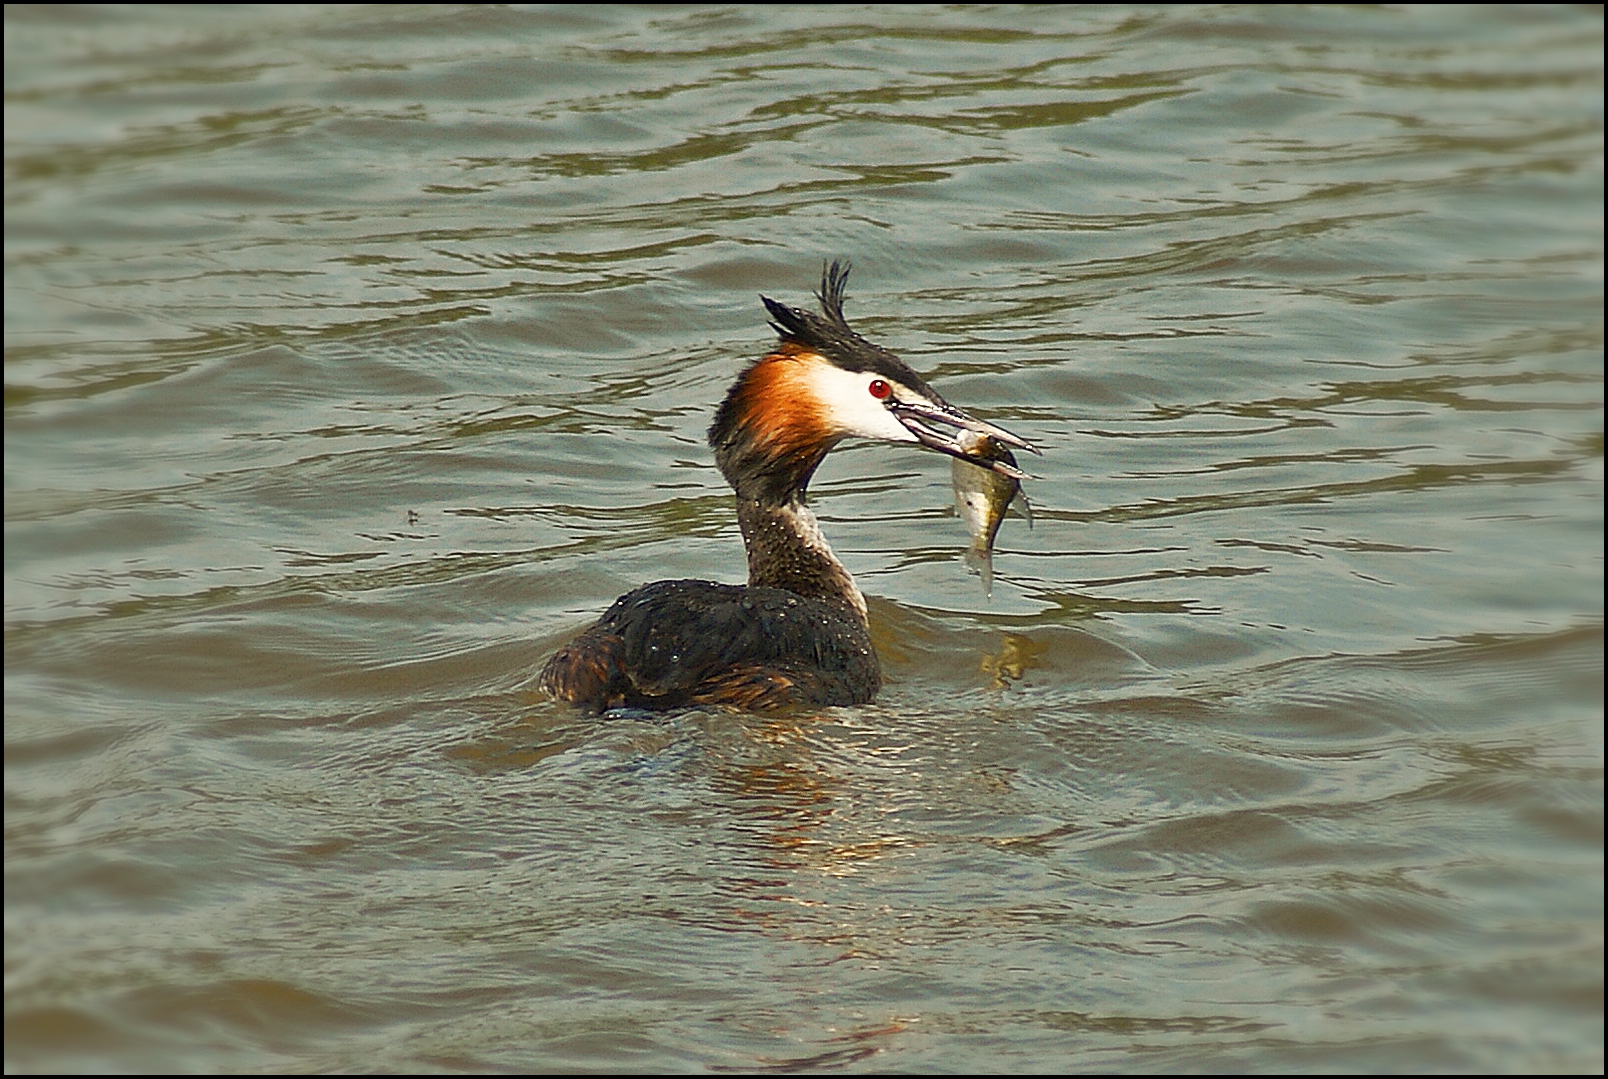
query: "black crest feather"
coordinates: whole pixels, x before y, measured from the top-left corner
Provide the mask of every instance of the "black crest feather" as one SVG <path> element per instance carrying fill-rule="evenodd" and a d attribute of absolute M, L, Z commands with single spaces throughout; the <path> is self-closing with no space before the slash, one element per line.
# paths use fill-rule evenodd
<path fill-rule="evenodd" d="M 784 304 L 762 295 L 761 299 L 772 317 L 771 324 L 784 342 L 796 343 L 818 353 L 844 369 L 852 371 L 874 371 L 935 398 L 936 394 L 919 375 L 893 353 L 864 339 L 848 325 L 842 309 L 847 280 L 852 267 L 846 260 L 834 260 L 824 265 L 820 288 L 816 294 L 822 311 L 820 315 Z"/>

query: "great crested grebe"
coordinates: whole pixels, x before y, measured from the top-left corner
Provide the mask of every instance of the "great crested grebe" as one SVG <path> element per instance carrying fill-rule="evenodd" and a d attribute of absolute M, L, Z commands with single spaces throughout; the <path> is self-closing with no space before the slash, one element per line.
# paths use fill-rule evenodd
<path fill-rule="evenodd" d="M 1002 453 L 978 456 L 976 435 L 1037 453 L 1026 440 L 954 408 L 898 357 L 854 333 L 841 312 L 848 265 L 835 261 L 823 271 L 819 316 L 761 296 L 780 338 L 778 345 L 740 373 L 715 415 L 707 436 L 720 471 L 736 493 L 737 515 L 750 567 L 747 586 L 681 579 L 647 584 L 619 598 L 598 621 L 550 658 L 539 677 L 540 686 L 554 698 L 594 709 L 722 705 L 755 710 L 791 705 L 848 705 L 869 702 L 881 688 L 880 666 L 870 638 L 865 600 L 846 568 L 833 554 L 806 503 L 806 486 L 827 453 L 845 438 L 860 437 L 899 443 L 913 442 L 1012 478 L 1026 478 Z"/>

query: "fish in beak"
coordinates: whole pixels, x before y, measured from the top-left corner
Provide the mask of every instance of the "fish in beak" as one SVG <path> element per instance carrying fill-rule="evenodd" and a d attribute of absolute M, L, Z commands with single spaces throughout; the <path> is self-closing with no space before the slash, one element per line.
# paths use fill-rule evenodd
<path fill-rule="evenodd" d="M 883 403 L 917 442 L 929 448 L 1018 482 L 1031 477 L 1016 466 L 1014 457 L 1002 447 L 1011 446 L 1038 454 L 1038 450 L 1027 441 L 996 425 L 975 418 L 941 400 L 928 401 L 913 397 L 890 398 Z M 953 428 L 952 433 L 939 427 Z"/>
<path fill-rule="evenodd" d="M 982 577 L 986 594 L 991 596 L 993 575 L 992 556 L 995 539 L 1006 514 L 1013 509 L 1025 517 L 1031 529 L 1033 522 L 1031 508 L 1021 489 L 1019 477 L 1026 475 L 1015 467 L 1015 457 L 994 437 L 963 430 L 956 438 L 968 451 L 969 457 L 956 457 L 952 462 L 952 483 L 958 511 L 970 533 L 971 541 L 964 558 L 965 564 Z M 977 464 L 973 460 L 986 460 L 988 466 Z"/>

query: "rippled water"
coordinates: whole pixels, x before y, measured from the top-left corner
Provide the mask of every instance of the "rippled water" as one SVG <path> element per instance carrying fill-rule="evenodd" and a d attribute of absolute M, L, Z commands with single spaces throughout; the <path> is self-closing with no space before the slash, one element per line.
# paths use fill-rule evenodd
<path fill-rule="evenodd" d="M 10 1070 L 1415 1070 L 1600 1071 L 1602 1060 L 1602 20 L 1600 8 L 6 7 L 6 1063 Z M 1035 440 L 1034 528 L 1006 521 L 991 599 L 966 571 L 943 458 L 859 443 L 831 457 L 811 490 L 828 535 L 867 593 L 888 686 L 873 706 L 813 713 L 585 717 L 540 700 L 530 683 L 541 659 L 630 586 L 667 575 L 742 579 L 740 537 L 702 433 L 732 373 L 771 340 L 756 293 L 802 304 L 828 256 L 853 258 L 849 318 L 925 372 L 949 399 Z"/>

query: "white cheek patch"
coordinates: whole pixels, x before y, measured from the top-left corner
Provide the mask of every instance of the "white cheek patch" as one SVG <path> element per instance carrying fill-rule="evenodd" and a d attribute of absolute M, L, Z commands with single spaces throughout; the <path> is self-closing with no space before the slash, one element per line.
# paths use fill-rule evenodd
<path fill-rule="evenodd" d="M 897 442 L 913 442 L 917 440 L 869 390 L 870 384 L 881 377 L 871 372 L 849 372 L 825 362 L 812 365 L 809 374 L 811 387 L 821 407 L 822 418 L 839 434 Z M 908 391 L 899 386 L 894 392 L 905 397 L 915 397 Z"/>

